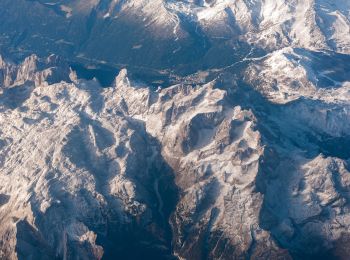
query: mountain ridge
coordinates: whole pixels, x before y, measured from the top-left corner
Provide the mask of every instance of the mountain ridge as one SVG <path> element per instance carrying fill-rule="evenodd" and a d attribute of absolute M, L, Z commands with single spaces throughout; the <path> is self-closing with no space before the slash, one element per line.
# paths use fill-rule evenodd
<path fill-rule="evenodd" d="M 123 255 L 138 258 L 138 253 L 161 259 L 172 255 L 181 258 L 274 258 L 315 257 L 320 254 L 345 254 L 344 225 L 349 225 L 346 200 L 349 187 L 348 160 L 324 155 L 319 152 L 321 144 L 305 136 L 312 134 L 317 138 L 324 132 L 318 123 L 308 122 L 305 111 L 299 114 L 295 109 L 312 109 L 306 99 L 277 106 L 264 98 L 253 89 L 244 88 L 232 79 L 229 89 L 222 88 L 219 80 L 196 86 L 179 84 L 165 89 L 152 90 L 146 85 L 129 80 L 126 70 L 121 70 L 112 86 L 103 89 L 96 80 L 77 79 L 73 72 L 68 70 L 69 82 L 59 81 L 48 83 L 45 78 L 35 82 L 30 75 L 43 75 L 37 67 L 33 70 L 27 70 L 28 74 L 21 73 L 13 85 L 3 86 L 1 95 L 1 182 L 5 183 L 0 192 L 5 199 L 1 207 L 3 245 L 0 250 L 5 258 L 22 258 L 26 256 L 49 258 L 54 255 L 59 258 L 78 256 L 91 259 L 110 258 Z M 19 102 L 6 98 L 14 87 L 18 91 L 29 91 Z M 33 55 L 20 66 L 29 68 L 39 60 Z M 329 110 L 328 120 L 341 115 L 341 110 Z M 339 136 L 327 122 L 329 136 Z M 283 191 L 282 201 L 276 200 L 278 194 Z M 290 131 L 290 125 L 295 125 L 296 132 Z M 324 106 L 323 101 L 315 101 L 320 106 Z M 282 139 L 276 139 L 274 135 L 283 135 Z M 130 237 L 121 238 L 130 231 Z M 327 218 L 323 211 L 331 212 Z M 170 220 L 171 230 L 166 226 Z"/>

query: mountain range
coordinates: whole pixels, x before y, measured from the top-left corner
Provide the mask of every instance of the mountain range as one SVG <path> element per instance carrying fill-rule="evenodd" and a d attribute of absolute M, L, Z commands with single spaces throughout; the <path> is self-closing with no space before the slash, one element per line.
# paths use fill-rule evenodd
<path fill-rule="evenodd" d="M 343 0 L 190 0 L 186 1 L 160 0 L 65 0 L 57 1 L 27 0 L 1 0 L 0 8 L 0 259 L 349 259 L 350 236 L 350 2 Z"/>

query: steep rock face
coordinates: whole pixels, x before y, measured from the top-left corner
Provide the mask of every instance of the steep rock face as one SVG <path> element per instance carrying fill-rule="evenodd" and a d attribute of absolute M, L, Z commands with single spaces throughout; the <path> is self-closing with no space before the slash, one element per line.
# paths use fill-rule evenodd
<path fill-rule="evenodd" d="M 14 86 L 18 86 L 27 83 L 32 83 L 36 86 L 47 83 L 48 84 L 59 83 L 57 82 L 63 81 L 70 82 L 70 68 L 68 64 L 57 56 L 52 55 L 45 59 L 38 58 L 35 54 L 28 57 L 18 66 L 13 63 L 5 62 L 1 56 L 0 59 L 0 83 L 2 88 L 10 88 Z"/>

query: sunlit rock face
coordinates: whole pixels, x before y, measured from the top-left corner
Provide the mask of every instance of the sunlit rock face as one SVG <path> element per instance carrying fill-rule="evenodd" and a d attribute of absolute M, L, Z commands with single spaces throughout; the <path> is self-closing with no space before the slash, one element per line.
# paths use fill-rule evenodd
<path fill-rule="evenodd" d="M 350 54 L 350 5 L 346 0 L 274 1 L 222 0 L 204 1 L 124 0 L 54 1 L 2 0 L 0 7 L 0 259 L 348 259 L 350 230 Z"/>

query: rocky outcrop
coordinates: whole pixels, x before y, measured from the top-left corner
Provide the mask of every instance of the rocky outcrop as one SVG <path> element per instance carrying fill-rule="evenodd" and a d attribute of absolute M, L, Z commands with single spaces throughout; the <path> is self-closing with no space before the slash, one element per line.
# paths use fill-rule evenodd
<path fill-rule="evenodd" d="M 57 56 L 52 55 L 45 59 L 41 59 L 35 55 L 28 56 L 30 57 L 25 58 L 23 62 L 18 66 L 16 64 L 4 61 L 4 59 L 0 56 L 0 85 L 2 89 L 14 87 L 30 83 L 34 83 L 35 86 L 38 86 L 42 84 L 52 84 L 60 82 L 60 81 L 71 82 L 70 77 L 70 68 L 68 64 Z"/>

